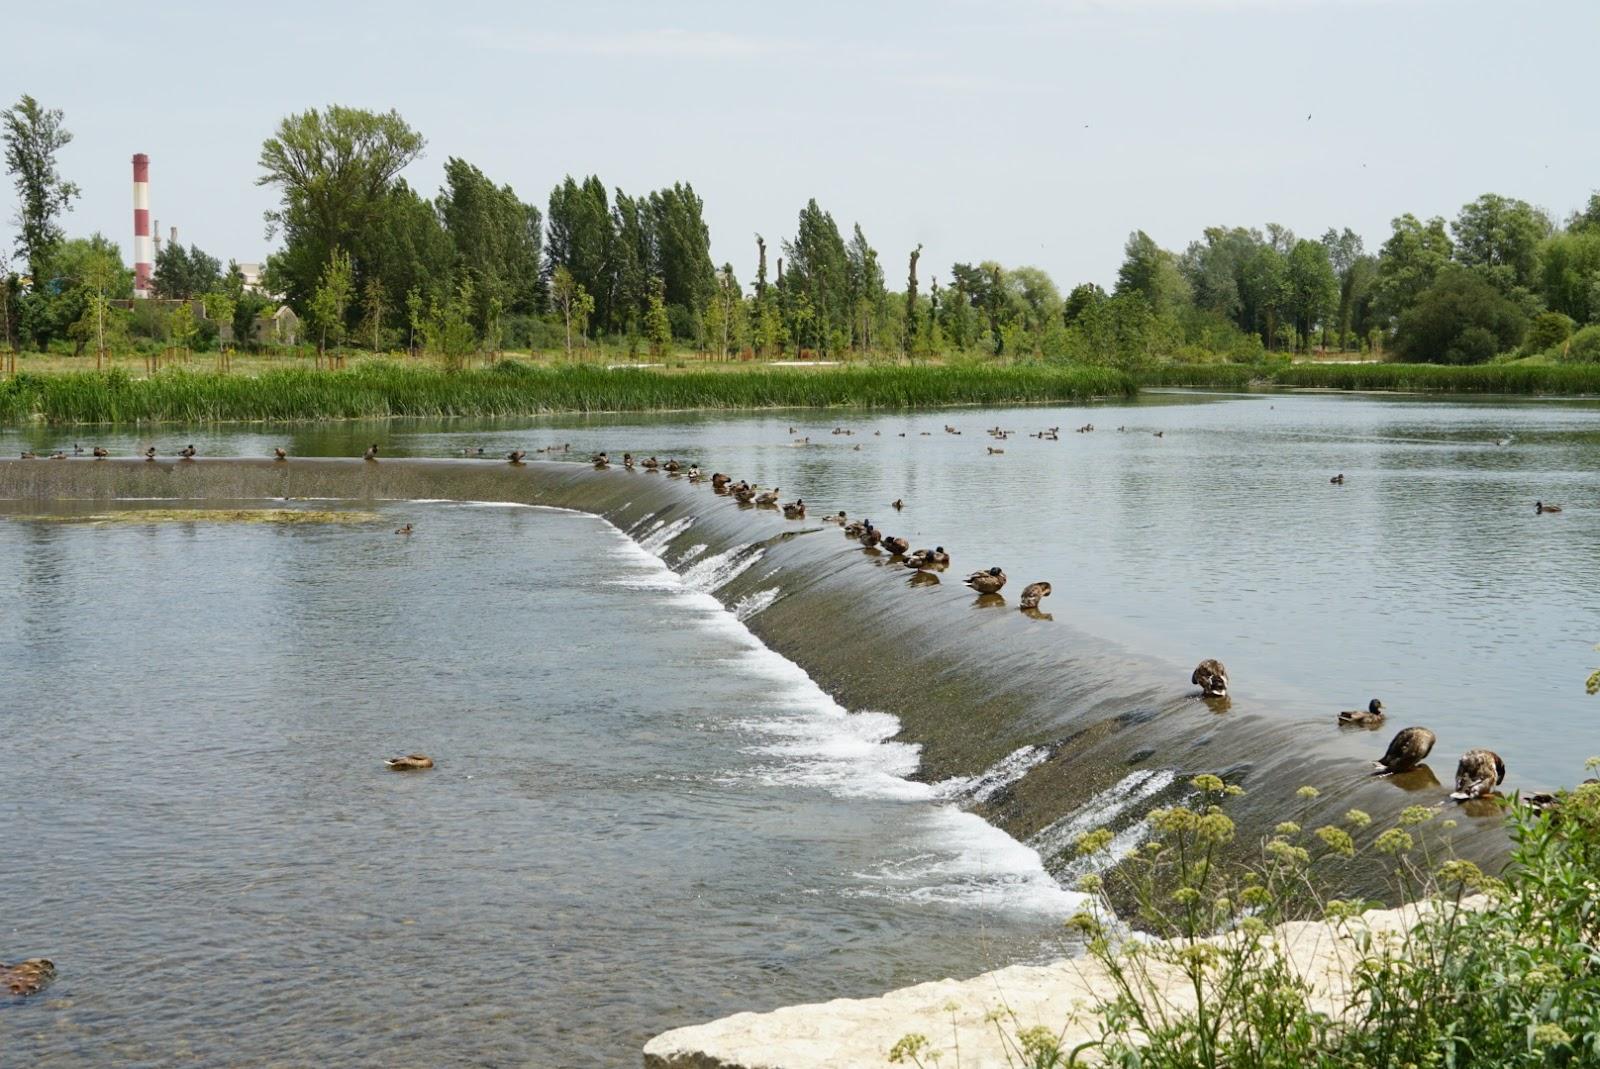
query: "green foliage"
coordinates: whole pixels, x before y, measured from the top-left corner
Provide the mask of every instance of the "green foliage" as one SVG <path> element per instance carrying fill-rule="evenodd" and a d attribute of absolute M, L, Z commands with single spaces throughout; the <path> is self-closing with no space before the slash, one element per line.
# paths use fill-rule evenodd
<path fill-rule="evenodd" d="M 1431 286 L 1417 295 L 1415 302 L 1401 314 L 1395 336 L 1396 351 L 1406 360 L 1462 364 L 1483 363 L 1499 352 L 1508 351 L 1520 344 L 1528 324 L 1520 309 L 1481 277 L 1479 273 L 1458 267 L 1442 271 Z"/>
<path fill-rule="evenodd" d="M 853 303 L 849 283 L 848 257 L 844 242 L 831 214 L 822 211 L 813 198 L 800 213 L 795 240 L 783 243 L 789 269 L 781 286 L 781 297 L 787 312 L 788 329 L 796 344 L 824 355 L 848 347 L 852 334 Z"/>
<path fill-rule="evenodd" d="M 319 354 L 330 341 L 336 345 L 342 341 L 345 333 L 345 312 L 355 292 L 354 275 L 350 255 L 335 247 L 323 270 L 309 306 L 312 322 L 318 332 L 318 348 Z"/>
<path fill-rule="evenodd" d="M 1159 364 L 1140 368 L 1137 376 L 1142 385 L 1239 388 L 1253 384 L 1301 388 L 1523 394 L 1600 394 L 1600 369 L 1583 364 L 1507 363 L 1466 366 L 1388 363 L 1330 364 L 1190 364 Z M 1600 328 L 1594 332 L 1596 360 L 1600 360 Z"/>
<path fill-rule="evenodd" d="M 1600 224 L 1552 236 L 1540 246 L 1538 258 L 1539 267 L 1538 286 L 1547 306 L 1553 311 L 1565 314 L 1580 324 L 1600 321 Z"/>
<path fill-rule="evenodd" d="M 1562 348 L 1574 331 L 1575 324 L 1572 318 L 1559 312 L 1549 311 L 1536 316 L 1531 322 L 1525 342 L 1525 349 L 1530 353 L 1538 353 Z"/>
<path fill-rule="evenodd" d="M 1570 340 L 1564 359 L 1570 361 L 1588 364 L 1600 363 L 1600 324 L 1585 327 L 1575 333 Z"/>
<path fill-rule="evenodd" d="M 521 202 L 510 185 L 497 186 L 478 169 L 463 160 L 451 156 L 445 167 L 445 188 L 436 200 L 437 211 L 453 243 L 457 279 L 471 281 L 477 302 L 473 318 L 480 329 L 487 329 L 491 303 L 516 315 L 537 312 L 543 302 L 540 290 L 542 218 L 538 207 Z"/>
<path fill-rule="evenodd" d="M 272 370 L 256 376 L 192 373 L 172 368 L 140 380 L 122 373 L 21 374 L 0 381 L 0 424 L 15 426 L 36 420 L 54 424 L 378 418 L 394 416 L 513 415 L 560 411 L 583 412 L 849 406 L 896 409 L 937 405 L 1031 403 L 1131 396 L 1136 389 L 1130 377 L 1107 369 L 1026 367 L 867 367 L 666 373 L 576 365 L 546 369 L 507 359 L 482 370 L 443 371 L 435 367 L 369 361 L 343 371 L 320 372 L 307 368 Z"/>
<path fill-rule="evenodd" d="M 1526 202 L 1490 193 L 1483 195 L 1463 207 L 1451 227 L 1455 240 L 1454 254 L 1456 262 L 1474 269 L 1503 295 L 1521 305 L 1535 283 L 1539 245 L 1552 231 L 1551 221 L 1544 213 Z"/>
<path fill-rule="evenodd" d="M 192 244 L 186 249 L 175 242 L 166 244 L 157 255 L 153 280 L 156 295 L 161 298 L 187 300 L 202 296 L 219 288 L 223 278 L 220 262 Z"/>
<path fill-rule="evenodd" d="M 13 176 L 18 197 L 17 221 L 19 229 L 16 249 L 23 257 L 36 284 L 46 275 L 46 260 L 64 236 L 57 220 L 79 195 L 79 186 L 60 177 L 55 155 L 72 140 L 72 134 L 63 127 L 61 110 L 44 108 L 32 97 L 24 93 L 16 104 L 0 113 L 0 141 L 4 141 L 7 172 Z"/>
<path fill-rule="evenodd" d="M 1378 258 L 1375 301 L 1379 315 L 1391 321 L 1411 307 L 1422 292 L 1428 289 L 1451 259 L 1454 250 L 1442 218 L 1435 217 L 1424 223 L 1409 213 L 1392 220 L 1393 234 L 1383 245 Z"/>

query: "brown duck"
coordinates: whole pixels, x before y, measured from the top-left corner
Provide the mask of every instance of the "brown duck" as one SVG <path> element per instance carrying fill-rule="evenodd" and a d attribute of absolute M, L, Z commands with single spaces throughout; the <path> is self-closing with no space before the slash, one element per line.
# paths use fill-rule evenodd
<path fill-rule="evenodd" d="M 805 507 L 803 499 L 797 499 L 795 502 L 783 504 L 783 513 L 786 518 L 793 519 L 803 519 L 805 516 Z"/>
<path fill-rule="evenodd" d="M 377 443 L 373 443 L 364 451 L 363 460 L 371 462 L 376 462 L 379 451 L 379 447 Z"/>
<path fill-rule="evenodd" d="M 36 994 L 53 981 L 56 975 L 56 966 L 49 958 L 30 958 L 14 965 L 0 962 L 0 987 L 14 995 L 25 996 Z"/>
<path fill-rule="evenodd" d="M 1029 584 L 1022 592 L 1020 608 L 1025 611 L 1038 609 L 1040 602 L 1052 593 L 1051 583 L 1042 581 Z"/>
<path fill-rule="evenodd" d="M 1338 722 L 1343 725 L 1372 727 L 1382 723 L 1386 717 L 1383 704 L 1378 698 L 1372 698 L 1365 710 L 1347 710 L 1338 712 Z"/>
<path fill-rule="evenodd" d="M 1384 754 L 1374 765 L 1381 775 L 1407 771 L 1417 766 L 1428 756 L 1436 741 L 1436 736 L 1432 731 L 1421 727 L 1407 727 L 1395 735 Z"/>
<path fill-rule="evenodd" d="M 274 457 L 275 461 L 285 461 L 288 456 L 287 452 L 281 447 L 275 447 L 274 452 Z"/>
<path fill-rule="evenodd" d="M 598 470 L 608 468 L 610 463 L 608 454 L 604 451 L 593 455 L 592 462 L 594 468 Z"/>
<path fill-rule="evenodd" d="M 975 572 L 968 576 L 964 581 L 967 586 L 981 595 L 997 594 L 1005 585 L 1008 578 L 1000 567 L 996 566 L 984 571 Z"/>
<path fill-rule="evenodd" d="M 1228 696 L 1229 679 L 1226 668 L 1218 659 L 1208 658 L 1199 663 L 1192 674 L 1190 682 L 1201 687 L 1203 697 L 1219 698 Z"/>
<path fill-rule="evenodd" d="M 506 459 L 513 465 L 518 465 L 522 464 L 526 455 L 525 451 L 520 449 L 511 451 L 506 454 Z"/>
<path fill-rule="evenodd" d="M 426 755 L 418 753 L 413 753 L 402 757 L 386 759 L 385 764 L 388 769 L 394 771 L 415 771 L 431 769 L 435 766 L 432 758 Z"/>
<path fill-rule="evenodd" d="M 1498 754 L 1486 749 L 1474 749 L 1466 752 L 1459 760 L 1456 775 L 1456 788 L 1451 797 L 1456 800 L 1461 801 L 1488 796 L 1505 780 L 1505 764 Z"/>
<path fill-rule="evenodd" d="M 898 556 L 904 556 L 910 549 L 909 541 L 905 537 L 895 536 L 882 538 L 881 545 L 893 555 Z"/>
<path fill-rule="evenodd" d="M 949 562 L 949 556 L 941 545 L 932 550 L 920 549 L 911 554 L 907 559 L 907 566 L 920 570 L 947 566 Z"/>

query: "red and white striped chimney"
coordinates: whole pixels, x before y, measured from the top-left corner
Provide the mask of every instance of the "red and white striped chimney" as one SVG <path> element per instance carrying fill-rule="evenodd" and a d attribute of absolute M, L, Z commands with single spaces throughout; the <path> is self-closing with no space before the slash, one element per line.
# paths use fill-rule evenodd
<path fill-rule="evenodd" d="M 148 155 L 140 153 L 132 156 L 133 172 L 134 240 L 133 250 L 135 278 L 134 283 L 134 297 L 139 298 L 151 297 L 151 283 L 154 265 L 148 187 Z"/>

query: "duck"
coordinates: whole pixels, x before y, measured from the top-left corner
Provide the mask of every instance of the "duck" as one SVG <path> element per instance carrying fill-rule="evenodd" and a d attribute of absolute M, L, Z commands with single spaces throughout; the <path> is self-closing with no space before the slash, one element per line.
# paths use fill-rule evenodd
<path fill-rule="evenodd" d="M 1037 610 L 1041 601 L 1052 593 L 1052 585 L 1048 582 L 1042 581 L 1029 584 L 1023 591 L 1021 597 L 1021 606 L 1022 611 Z"/>
<path fill-rule="evenodd" d="M 53 961 L 47 958 L 29 958 L 12 966 L 0 961 L 0 985 L 12 995 L 25 996 L 36 994 L 53 981 L 56 975 L 56 967 Z"/>
<path fill-rule="evenodd" d="M 370 462 L 376 462 L 379 451 L 379 447 L 377 443 L 373 443 L 363 452 L 363 460 Z"/>
<path fill-rule="evenodd" d="M 882 541 L 882 535 L 880 530 L 872 526 L 869 520 L 859 538 L 863 545 L 870 548 L 875 547 Z"/>
<path fill-rule="evenodd" d="M 385 760 L 385 764 L 388 769 L 394 771 L 414 771 L 431 769 L 435 766 L 432 758 L 424 754 L 418 753 L 413 753 L 405 756 Z"/>
<path fill-rule="evenodd" d="M 842 529 L 846 537 L 857 538 L 863 533 L 870 524 L 870 520 L 853 520 L 842 523 Z"/>
<path fill-rule="evenodd" d="M 1372 698 L 1365 709 L 1340 711 L 1338 715 L 1338 722 L 1343 725 L 1370 727 L 1374 727 L 1382 723 L 1385 718 L 1384 706 L 1380 699 Z"/>
<path fill-rule="evenodd" d="M 904 503 L 902 499 L 897 498 L 892 504 L 893 508 L 898 511 L 903 510 L 904 507 Z"/>
<path fill-rule="evenodd" d="M 79 457 L 85 455 L 85 451 L 80 444 L 75 442 L 73 447 L 72 456 Z"/>
<path fill-rule="evenodd" d="M 653 455 L 641 462 L 641 466 L 648 471 L 655 471 L 659 469 L 660 463 L 656 457 Z"/>
<path fill-rule="evenodd" d="M 997 455 L 1004 454 L 1005 450 L 1002 448 L 986 447 L 989 455 Z"/>
<path fill-rule="evenodd" d="M 274 452 L 274 457 L 275 461 L 285 461 L 288 456 L 287 452 L 281 447 L 275 447 Z"/>
<path fill-rule="evenodd" d="M 755 498 L 755 503 L 760 506 L 771 507 L 776 507 L 779 503 L 779 496 L 780 488 L 776 487 L 761 493 Z"/>
<path fill-rule="evenodd" d="M 593 455 L 591 459 L 593 466 L 596 470 L 600 470 L 608 468 L 610 463 L 608 454 L 602 451 Z"/>
<path fill-rule="evenodd" d="M 664 469 L 667 473 L 672 474 L 678 473 L 681 469 L 681 465 L 674 458 L 670 458 L 665 464 Z"/>
<path fill-rule="evenodd" d="M 1492 795 L 1496 787 L 1505 780 L 1505 763 L 1499 755 L 1490 750 L 1478 748 L 1467 751 L 1459 760 L 1456 775 L 1456 788 L 1450 797 L 1459 802 Z"/>
<path fill-rule="evenodd" d="M 57 451 L 49 456 L 49 460 L 58 460 L 67 458 L 67 454 L 63 451 Z"/>
<path fill-rule="evenodd" d="M 1558 513 L 1562 512 L 1562 507 L 1558 505 L 1547 504 L 1536 500 L 1535 507 L 1536 514 L 1554 513 Z"/>
<path fill-rule="evenodd" d="M 731 477 L 721 472 L 714 472 L 711 477 L 711 481 L 714 489 L 719 492 L 723 492 L 731 481 Z"/>
<path fill-rule="evenodd" d="M 623 462 L 625 470 L 632 470 L 635 465 L 635 459 L 631 453 L 626 451 L 623 458 Z"/>
<path fill-rule="evenodd" d="M 803 519 L 805 516 L 805 507 L 803 499 L 798 499 L 791 503 L 784 504 L 782 508 L 785 517 L 791 519 Z"/>
<path fill-rule="evenodd" d="M 882 546 L 895 556 L 904 556 L 910 549 L 909 541 L 903 537 L 897 536 L 883 537 L 881 542 Z"/>
<path fill-rule="evenodd" d="M 1157 438 L 1164 438 L 1164 431 L 1158 431 L 1153 433 L 1153 436 Z"/>
<path fill-rule="evenodd" d="M 1216 658 L 1207 658 L 1198 664 L 1191 676 L 1191 682 L 1201 687 L 1203 698 L 1222 698 L 1228 695 L 1228 675 L 1225 666 Z"/>
<path fill-rule="evenodd" d="M 1521 795 L 1521 801 L 1537 813 L 1550 813 L 1558 816 L 1569 792 L 1564 791 L 1559 792 L 1534 792 Z M 1600 780 L 1592 777 L 1584 780 L 1582 786 L 1600 784 Z"/>
<path fill-rule="evenodd" d="M 1004 586 L 1008 578 L 1000 567 L 996 566 L 984 571 L 975 572 L 968 576 L 964 581 L 967 586 L 981 595 L 997 594 Z"/>
<path fill-rule="evenodd" d="M 1421 727 L 1407 727 L 1394 736 L 1384 754 L 1375 764 L 1375 769 L 1381 774 L 1404 772 L 1416 767 L 1428 756 L 1436 741 L 1436 736 L 1432 731 Z"/>
<path fill-rule="evenodd" d="M 949 556 L 941 545 L 932 550 L 924 549 L 918 549 L 907 558 L 907 566 L 918 570 L 947 567 L 949 563 Z"/>
<path fill-rule="evenodd" d="M 105 459 L 109 457 L 110 453 L 106 448 L 99 446 L 95 446 L 92 451 L 93 458 L 98 459 Z"/>
<path fill-rule="evenodd" d="M 1329 479 L 1330 483 L 1336 485 L 1343 485 L 1345 481 L 1345 477 L 1343 473 L 1339 473 Z"/>
<path fill-rule="evenodd" d="M 756 497 L 757 490 L 745 483 L 741 483 L 733 489 L 733 495 L 740 504 L 754 504 Z"/>
<path fill-rule="evenodd" d="M 147 448 L 144 453 L 144 456 L 147 461 L 155 461 L 157 457 L 157 453 L 156 448 L 152 445 Z"/>
<path fill-rule="evenodd" d="M 842 526 L 846 524 L 847 520 L 846 512 L 841 510 L 837 513 L 823 518 L 823 522 Z"/>
<path fill-rule="evenodd" d="M 398 535 L 410 536 L 413 532 L 413 524 L 408 522 L 393 532 Z"/>
<path fill-rule="evenodd" d="M 686 472 L 689 482 L 696 483 L 701 482 L 703 477 L 701 471 L 697 465 L 691 464 Z"/>
<path fill-rule="evenodd" d="M 185 460 L 193 460 L 198 453 L 194 445 L 190 443 L 180 450 L 178 455 Z"/>
<path fill-rule="evenodd" d="M 19 457 L 26 460 L 37 459 L 37 455 L 34 451 L 22 450 Z"/>
<path fill-rule="evenodd" d="M 521 465 L 526 455 L 526 451 L 518 449 L 511 451 L 506 454 L 506 459 L 513 465 Z"/>

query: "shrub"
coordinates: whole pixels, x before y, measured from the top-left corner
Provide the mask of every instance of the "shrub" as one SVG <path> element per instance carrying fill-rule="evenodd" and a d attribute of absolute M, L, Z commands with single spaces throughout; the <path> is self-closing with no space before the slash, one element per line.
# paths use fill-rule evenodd
<path fill-rule="evenodd" d="M 1449 268 L 1400 315 L 1395 340 L 1396 349 L 1403 360 L 1427 362 L 1482 363 L 1498 352 L 1515 348 L 1522 341 L 1528 324 L 1520 309 L 1472 271 Z"/>
<path fill-rule="evenodd" d="M 1600 362 L 1600 324 L 1584 327 L 1572 335 L 1564 356 L 1565 360 L 1573 362 L 1593 363 Z"/>
<path fill-rule="evenodd" d="M 1530 325 L 1525 345 L 1526 352 L 1531 354 L 1559 348 L 1572 336 L 1575 326 L 1574 320 L 1560 312 L 1548 311 L 1540 314 L 1533 319 Z"/>

